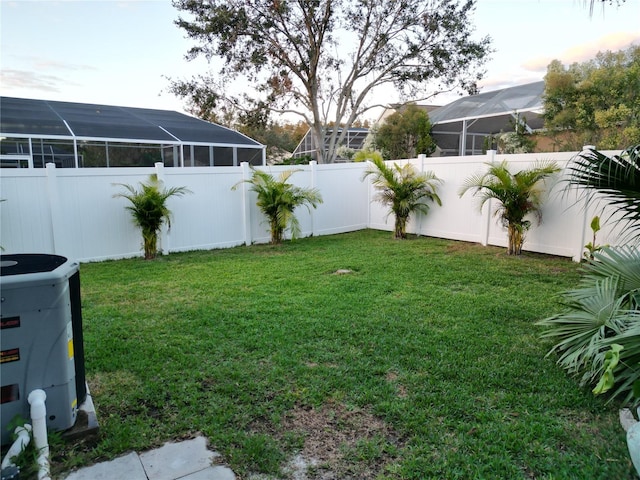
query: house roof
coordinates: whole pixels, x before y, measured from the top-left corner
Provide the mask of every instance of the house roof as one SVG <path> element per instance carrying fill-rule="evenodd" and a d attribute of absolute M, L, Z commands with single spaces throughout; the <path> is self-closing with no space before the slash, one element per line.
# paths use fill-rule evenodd
<path fill-rule="evenodd" d="M 117 141 L 138 141 L 164 143 L 200 143 L 259 147 L 259 143 L 234 130 L 187 115 L 173 111 L 54 101 L 4 97 L 0 97 L 0 133 L 4 136 L 73 137 L 87 139 L 107 139 Z"/>

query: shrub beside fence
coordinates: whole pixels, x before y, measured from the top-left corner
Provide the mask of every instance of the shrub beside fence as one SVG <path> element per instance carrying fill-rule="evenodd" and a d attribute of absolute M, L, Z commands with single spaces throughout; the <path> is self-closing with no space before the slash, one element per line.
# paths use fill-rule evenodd
<path fill-rule="evenodd" d="M 94 261 L 143 255 L 140 234 L 133 224 L 124 199 L 112 197 L 119 190 L 115 183 L 135 185 L 146 180 L 150 173 L 157 173 L 167 187 L 186 186 L 193 195 L 169 199 L 168 205 L 173 213 L 171 229 L 163 229 L 159 244 L 163 252 L 221 248 L 269 242 L 268 227 L 255 204 L 255 194 L 246 186 L 232 190 L 232 186 L 251 176 L 247 163 L 237 167 L 197 167 L 185 169 L 164 168 L 161 163 L 155 168 L 113 168 L 57 169 L 51 163 L 44 169 L 1 169 L 0 175 L 0 208 L 0 243 L 6 253 L 52 253 L 83 261 Z M 417 214 L 408 225 L 408 233 L 507 247 L 506 231 L 493 216 L 494 204 L 486 204 L 480 213 L 476 198 L 469 195 L 459 199 L 458 190 L 466 177 L 485 169 L 485 161 L 506 159 L 514 171 L 528 167 L 540 159 L 554 160 L 563 168 L 576 153 L 500 155 L 490 152 L 485 156 L 449 157 L 400 160 L 396 163 L 412 162 L 420 171 L 431 170 L 444 182 L 437 191 L 444 205 L 431 207 L 427 216 Z M 368 165 L 361 163 L 320 165 L 314 164 L 292 167 L 298 170 L 289 180 L 298 186 L 319 188 L 324 202 L 309 213 L 305 207 L 295 211 L 301 226 L 301 236 L 336 234 L 368 228 L 393 231 L 393 219 L 382 205 L 373 201 L 375 191 L 363 176 Z M 594 215 L 608 216 L 595 201 L 587 204 L 575 191 L 566 193 L 561 176 L 548 183 L 547 199 L 543 206 L 543 223 L 532 227 L 525 240 L 524 250 L 570 257 L 579 260 L 586 244 L 592 240 L 589 225 Z M 597 242 L 616 244 L 616 233 L 604 223 Z M 274 175 L 292 166 L 267 167 Z"/>

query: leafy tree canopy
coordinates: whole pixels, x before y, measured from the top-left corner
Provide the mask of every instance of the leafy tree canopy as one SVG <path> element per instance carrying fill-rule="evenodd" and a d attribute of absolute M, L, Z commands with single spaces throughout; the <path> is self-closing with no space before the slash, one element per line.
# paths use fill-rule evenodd
<path fill-rule="evenodd" d="M 381 150 L 384 157 L 388 159 L 416 158 L 419 153 L 429 155 L 435 151 L 436 146 L 430 134 L 431 126 L 427 112 L 414 104 L 407 104 L 404 108 L 387 117 L 375 133 L 374 144 Z"/>
<path fill-rule="evenodd" d="M 237 124 L 234 126 L 237 130 L 246 135 L 267 146 L 267 160 L 271 160 L 284 154 L 293 152 L 308 130 L 307 126 L 301 122 L 296 123 L 268 121 L 262 126 L 257 125 Z"/>
<path fill-rule="evenodd" d="M 545 78 L 545 92 L 544 96 L 545 114 L 545 125 L 550 131 L 563 134 L 561 142 L 569 149 L 580 149 L 583 145 L 592 144 L 602 149 L 621 149 L 636 142 L 640 135 L 640 54 L 640 46 L 632 46 L 627 49 L 616 52 L 599 52 L 595 59 L 566 67 L 556 59 L 549 64 Z"/>
<path fill-rule="evenodd" d="M 187 99 L 202 112 L 229 111 L 239 107 L 250 112 L 262 111 L 298 114 L 309 125 L 316 141 L 318 162 L 329 163 L 335 159 L 335 150 L 356 118 L 377 106 L 372 99 L 373 90 L 395 87 L 401 95 L 415 98 L 428 87 L 452 90 L 461 88 L 469 92 L 476 92 L 476 83 L 482 76 L 481 68 L 490 50 L 488 37 L 473 40 L 471 15 L 476 0 L 213 0 L 205 2 L 194 0 L 174 0 L 174 6 L 189 16 L 180 16 L 176 22 L 196 44 L 188 53 L 188 58 L 202 57 L 222 59 L 222 66 L 219 72 L 185 81 L 172 81 L 171 91 Z M 327 145 L 323 140 L 329 123 L 345 126 L 342 130 L 333 129 Z M 250 86 L 237 95 L 232 94 L 239 84 Z M 229 88 L 232 81 L 236 88 Z"/>

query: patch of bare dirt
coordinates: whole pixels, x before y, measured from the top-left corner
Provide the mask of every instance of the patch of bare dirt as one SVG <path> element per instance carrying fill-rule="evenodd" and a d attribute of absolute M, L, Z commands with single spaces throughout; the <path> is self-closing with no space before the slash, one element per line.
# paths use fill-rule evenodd
<path fill-rule="evenodd" d="M 252 430 L 258 432 L 267 432 L 275 437 L 283 438 L 292 434 L 296 437 L 301 438 L 303 447 L 293 455 L 282 469 L 284 476 L 277 477 L 261 474 L 249 474 L 246 480 L 371 480 L 378 478 L 395 460 L 404 443 L 397 433 L 381 419 L 362 409 L 348 408 L 343 405 L 331 403 L 320 408 L 297 406 L 285 415 L 278 428 L 265 419 L 255 422 L 252 426 Z"/>
<path fill-rule="evenodd" d="M 318 409 L 307 407 L 297 407 L 286 415 L 282 422 L 282 432 L 295 432 L 304 438 L 304 446 L 284 469 L 292 480 L 373 479 L 384 472 L 385 466 L 393 462 L 395 455 L 402 443 L 393 429 L 380 419 L 362 409 L 349 409 L 342 405 L 332 404 Z"/>
<path fill-rule="evenodd" d="M 334 270 L 333 275 L 347 275 L 355 272 L 352 271 L 354 270 L 346 269 L 339 269 L 335 271 Z"/>
<path fill-rule="evenodd" d="M 475 252 L 480 250 L 484 251 L 488 248 L 476 243 L 460 241 L 453 241 L 446 245 L 446 253 L 471 252 Z"/>

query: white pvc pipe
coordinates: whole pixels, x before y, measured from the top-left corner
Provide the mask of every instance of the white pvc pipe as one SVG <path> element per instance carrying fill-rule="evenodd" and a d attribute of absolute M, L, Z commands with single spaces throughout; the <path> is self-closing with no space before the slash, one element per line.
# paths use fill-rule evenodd
<path fill-rule="evenodd" d="M 637 473 L 640 477 L 640 421 L 634 423 L 628 428 L 627 433 L 627 441 L 628 447 L 632 461 Z M 640 415 L 640 406 L 637 410 L 638 415 Z"/>
<path fill-rule="evenodd" d="M 1 464 L 1 468 L 4 469 L 15 464 L 12 458 L 19 456 L 22 451 L 27 447 L 30 442 L 30 433 L 32 429 L 31 425 L 27 424 L 23 424 L 25 425 L 16 427 L 14 431 L 17 437 L 16 439 L 7 452 Z"/>
<path fill-rule="evenodd" d="M 34 444 L 38 452 L 38 456 L 37 461 L 39 469 L 38 474 L 38 480 L 50 480 L 49 458 L 49 448 L 47 436 L 46 421 L 46 408 L 45 404 L 46 394 L 42 389 L 37 389 L 28 394 L 28 401 L 31 406 L 31 417 L 33 429 Z"/>

